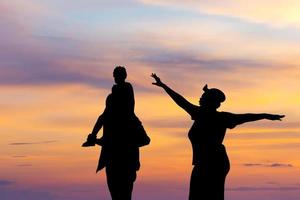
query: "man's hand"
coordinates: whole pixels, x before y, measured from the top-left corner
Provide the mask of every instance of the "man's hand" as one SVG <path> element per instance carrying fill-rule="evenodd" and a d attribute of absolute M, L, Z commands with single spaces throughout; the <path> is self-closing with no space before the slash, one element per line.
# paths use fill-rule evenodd
<path fill-rule="evenodd" d="M 156 82 L 154 82 L 151 84 L 158 86 L 159 87 L 163 87 L 164 85 L 164 84 L 160 79 L 155 73 L 152 73 L 151 76 L 152 77 L 154 78 Z"/>
<path fill-rule="evenodd" d="M 269 120 L 277 120 L 281 121 L 282 118 L 286 116 L 284 115 L 280 115 L 270 114 L 266 114 L 266 117 L 265 118 Z"/>

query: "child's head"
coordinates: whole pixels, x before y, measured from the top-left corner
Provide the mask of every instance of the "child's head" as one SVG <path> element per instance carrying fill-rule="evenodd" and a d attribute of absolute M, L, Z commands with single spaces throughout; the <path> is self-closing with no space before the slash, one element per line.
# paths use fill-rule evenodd
<path fill-rule="evenodd" d="M 117 68 L 116 66 L 113 72 L 113 76 L 116 84 L 119 84 L 125 82 L 126 76 L 127 78 L 127 73 L 125 67 L 121 66 L 117 66 Z"/>

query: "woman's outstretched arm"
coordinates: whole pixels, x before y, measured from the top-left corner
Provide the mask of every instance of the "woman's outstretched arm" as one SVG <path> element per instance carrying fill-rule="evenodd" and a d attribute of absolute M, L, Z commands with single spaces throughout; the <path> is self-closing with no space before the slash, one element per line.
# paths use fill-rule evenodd
<path fill-rule="evenodd" d="M 282 115 L 272 114 L 263 113 L 259 114 L 248 113 L 246 114 L 235 114 L 235 122 L 237 125 L 242 124 L 248 122 L 260 120 L 264 119 L 271 120 L 280 120 L 280 122 L 282 118 L 286 116 Z"/>
<path fill-rule="evenodd" d="M 194 105 L 185 99 L 184 97 L 177 93 L 161 81 L 159 77 L 155 74 L 154 73 L 150 76 L 154 78 L 156 82 L 155 82 L 151 84 L 155 85 L 159 87 L 162 87 L 167 93 L 175 102 L 176 104 L 182 108 L 191 115 L 192 115 L 195 110 L 197 107 L 198 106 Z"/>

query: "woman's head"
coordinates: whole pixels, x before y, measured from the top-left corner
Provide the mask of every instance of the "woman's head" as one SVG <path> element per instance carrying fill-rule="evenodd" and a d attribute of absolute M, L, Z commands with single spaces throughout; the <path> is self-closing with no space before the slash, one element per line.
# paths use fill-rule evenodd
<path fill-rule="evenodd" d="M 116 66 L 113 72 L 113 76 L 116 84 L 119 84 L 125 82 L 126 76 L 127 78 L 127 73 L 125 67 L 121 66 L 117 66 L 117 68 Z"/>
<path fill-rule="evenodd" d="M 206 107 L 211 109 L 215 109 L 219 108 L 221 103 L 225 101 L 226 98 L 224 93 L 221 90 L 214 88 L 209 89 L 207 85 L 205 85 L 203 89 L 204 92 L 200 98 L 199 102 L 200 106 Z"/>

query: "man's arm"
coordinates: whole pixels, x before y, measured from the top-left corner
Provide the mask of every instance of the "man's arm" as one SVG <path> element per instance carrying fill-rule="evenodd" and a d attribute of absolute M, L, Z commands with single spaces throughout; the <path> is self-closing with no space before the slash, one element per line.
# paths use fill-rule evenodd
<path fill-rule="evenodd" d="M 150 75 L 155 79 L 156 82 L 151 84 L 158 86 L 158 87 L 162 87 L 170 97 L 174 100 L 176 104 L 182 108 L 191 115 L 192 115 L 195 110 L 195 108 L 197 108 L 198 107 L 194 105 L 188 101 L 182 96 L 173 90 L 161 81 L 159 77 L 155 74 Z"/>
<path fill-rule="evenodd" d="M 98 118 L 91 133 L 91 135 L 94 135 L 96 139 L 96 137 L 97 135 L 101 128 L 102 128 L 105 114 L 105 110 Z"/>
<path fill-rule="evenodd" d="M 102 127 L 105 114 L 104 116 L 105 111 L 104 110 L 103 114 L 100 115 L 97 120 L 92 131 L 92 133 L 90 133 L 87 137 L 86 142 L 83 143 L 82 146 L 83 147 L 95 146 L 96 142 L 97 134 Z"/>

